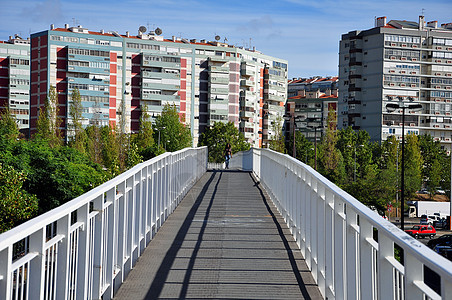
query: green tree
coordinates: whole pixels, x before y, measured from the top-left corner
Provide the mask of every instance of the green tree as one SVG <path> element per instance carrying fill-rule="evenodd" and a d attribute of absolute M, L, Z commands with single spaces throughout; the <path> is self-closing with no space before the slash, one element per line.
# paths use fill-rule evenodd
<path fill-rule="evenodd" d="M 103 160 L 102 159 L 102 144 L 101 129 L 99 126 L 95 125 L 90 125 L 85 128 L 85 132 L 87 137 L 86 139 L 85 146 L 85 153 L 87 153 L 91 161 L 98 164 L 102 164 Z"/>
<path fill-rule="evenodd" d="M 225 123 L 221 122 L 215 122 L 213 126 L 208 128 L 199 136 L 198 146 L 208 146 L 208 158 L 209 162 L 214 162 L 219 163 L 224 162 L 225 159 L 223 155 L 224 150 L 227 143 L 231 143 L 231 149 L 233 154 L 240 151 L 246 151 L 250 149 L 250 145 L 246 141 L 242 133 L 236 128 L 232 122 Z"/>
<path fill-rule="evenodd" d="M 37 130 L 34 137 L 36 140 L 43 141 L 47 142 L 51 147 L 57 147 L 61 145 L 61 140 L 59 127 L 61 121 L 59 117 L 58 102 L 58 98 L 55 87 L 50 86 L 49 93 L 46 98 L 44 106 L 40 108 L 40 110 L 36 126 Z"/>
<path fill-rule="evenodd" d="M 11 114 L 9 109 L 7 108 L 6 108 L 1 111 L 0 118 L 0 138 L 4 138 L 10 140 L 16 140 L 20 135 L 19 129 L 16 122 L 15 117 Z"/>
<path fill-rule="evenodd" d="M 418 137 L 414 134 L 408 134 L 405 138 L 406 143 L 405 148 L 405 195 L 406 199 L 411 198 L 415 193 L 422 185 L 422 170 L 423 160 L 421 154 Z"/>
<path fill-rule="evenodd" d="M 82 117 L 83 107 L 81 102 L 81 98 L 79 90 L 76 87 L 71 94 L 71 100 L 69 113 L 71 122 L 68 127 L 71 129 L 72 139 L 70 143 L 72 147 L 76 148 L 79 152 L 85 152 L 85 145 L 87 136 L 82 124 L 83 116 Z"/>
<path fill-rule="evenodd" d="M 119 156 L 120 148 L 119 150 L 118 140 L 113 126 L 105 126 L 101 128 L 102 153 L 102 162 L 103 166 L 109 170 L 113 177 L 118 175 L 121 173 L 121 169 L 120 165 Z"/>
<path fill-rule="evenodd" d="M 440 187 L 444 189 L 449 189 L 450 185 L 450 159 L 445 150 L 441 149 L 440 141 L 434 141 L 433 136 L 425 134 L 418 136 L 421 155 L 423 159 L 422 176 L 428 187 L 432 196 L 436 192 L 436 188 Z"/>
<path fill-rule="evenodd" d="M 269 148 L 273 150 L 281 153 L 285 153 L 286 151 L 283 132 L 282 127 L 283 120 L 281 116 L 278 115 L 275 121 L 272 122 L 271 127 L 272 131 L 274 134 L 270 139 L 269 144 Z"/>
<path fill-rule="evenodd" d="M 307 139 L 305 135 L 298 131 L 296 131 L 295 134 L 295 144 L 296 158 L 301 161 L 307 164 L 313 165 L 314 153 L 314 145 Z M 285 147 L 289 150 L 288 151 L 289 155 L 293 156 L 293 134 Z"/>
<path fill-rule="evenodd" d="M 135 144 L 137 148 L 136 147 L 137 152 L 143 159 L 147 160 L 155 156 L 155 151 L 157 151 L 156 146 L 155 148 L 154 132 L 152 128 L 152 122 L 149 115 L 148 110 L 146 105 L 141 105 L 141 112 L 139 125 L 139 129 L 138 133 L 133 135 L 132 140 L 132 144 Z"/>
<path fill-rule="evenodd" d="M 319 171 L 325 176 L 334 182 L 340 185 L 343 181 L 345 176 L 345 167 L 343 162 L 343 158 L 341 153 L 336 146 L 338 138 L 337 139 L 336 122 L 336 117 L 334 111 L 330 110 L 328 114 L 327 123 L 327 128 L 325 134 L 321 143 L 319 147 Z"/>
<path fill-rule="evenodd" d="M 160 147 L 164 147 L 166 151 L 174 152 L 185 148 L 192 146 L 192 139 L 190 129 L 184 125 L 181 121 L 175 105 L 166 104 L 163 109 L 161 115 L 156 117 L 155 122 L 153 129 L 155 134 L 154 139 L 158 138 L 159 133 L 160 135 Z"/>
<path fill-rule="evenodd" d="M 35 216 L 38 210 L 38 201 L 35 195 L 32 195 L 23 190 L 23 184 L 26 178 L 23 172 L 17 171 L 10 166 L 3 166 L 0 162 L 0 233 L 4 232 L 22 223 Z"/>

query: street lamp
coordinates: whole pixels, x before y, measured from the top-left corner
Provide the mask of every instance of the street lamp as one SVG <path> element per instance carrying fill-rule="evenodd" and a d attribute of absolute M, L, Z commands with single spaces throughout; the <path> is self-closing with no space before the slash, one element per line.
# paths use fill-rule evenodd
<path fill-rule="evenodd" d="M 415 104 L 399 102 L 400 103 L 387 103 L 385 108 L 389 111 L 387 112 L 392 112 L 398 109 L 402 109 L 402 159 L 401 182 L 401 229 L 404 230 L 404 194 L 404 187 L 405 189 L 404 182 L 405 179 L 404 176 L 405 167 L 404 162 L 404 133 L 405 111 L 406 109 L 413 110 L 417 110 L 422 109 L 422 105 L 420 104 Z"/>

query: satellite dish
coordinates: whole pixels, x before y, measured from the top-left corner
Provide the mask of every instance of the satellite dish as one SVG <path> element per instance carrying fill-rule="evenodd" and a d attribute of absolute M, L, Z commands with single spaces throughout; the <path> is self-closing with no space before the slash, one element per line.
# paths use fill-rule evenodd
<path fill-rule="evenodd" d="M 155 34 L 160 35 L 162 34 L 162 28 L 161 30 L 158 26 L 155 30 Z"/>
<path fill-rule="evenodd" d="M 220 40 L 220 36 L 218 35 L 216 35 L 215 38 L 216 41 L 219 41 Z"/>
<path fill-rule="evenodd" d="M 139 28 L 139 32 L 144 33 L 148 30 L 147 29 L 145 26 L 140 26 Z"/>

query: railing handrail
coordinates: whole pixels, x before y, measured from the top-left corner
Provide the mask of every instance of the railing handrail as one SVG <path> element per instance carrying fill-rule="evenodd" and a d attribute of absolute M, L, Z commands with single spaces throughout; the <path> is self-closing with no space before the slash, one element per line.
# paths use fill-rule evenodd
<path fill-rule="evenodd" d="M 438 294 L 420 280 L 418 275 L 423 273 L 423 269 L 419 266 L 424 265 L 438 274 L 442 280 L 441 289 L 443 300 L 452 294 L 452 262 L 439 255 L 386 220 L 312 168 L 290 156 L 267 149 L 258 149 L 254 148 L 247 152 L 234 154 L 231 164 L 239 168 L 242 161 L 245 157 L 252 159 L 252 169 L 256 177 L 260 180 L 290 228 L 303 254 L 308 257 L 308 264 L 321 290 L 324 297 L 332 298 L 350 295 L 356 295 L 349 290 L 356 289 L 356 294 L 363 293 L 357 289 L 362 285 L 359 276 L 363 276 L 360 272 L 347 279 L 346 274 L 346 266 L 332 266 L 341 268 L 344 273 L 337 278 L 344 277 L 343 281 L 331 283 L 333 287 L 325 286 L 327 280 L 338 274 L 326 274 L 332 270 L 321 266 L 319 260 L 323 260 L 322 264 L 327 264 L 324 257 L 317 257 L 316 247 L 305 247 L 304 244 L 311 243 L 310 239 L 319 244 L 324 242 L 317 242 L 317 237 L 312 238 L 310 234 L 322 234 L 326 237 L 327 233 L 323 232 L 317 233 L 317 228 L 310 228 L 318 224 L 318 219 L 324 219 L 321 231 L 330 230 L 331 237 L 334 241 L 336 222 L 344 223 L 344 231 L 341 235 L 345 241 L 339 241 L 343 258 L 336 259 L 351 259 L 353 269 L 353 263 L 359 265 L 368 263 L 361 261 L 361 257 L 348 258 L 349 253 L 343 252 L 350 247 L 348 238 L 362 246 L 361 238 L 366 238 L 366 243 L 375 251 L 374 255 L 383 255 L 375 266 L 381 268 L 380 273 L 391 270 L 390 274 L 370 274 L 366 276 L 375 276 L 375 290 L 370 295 L 375 298 L 391 294 L 382 287 L 386 279 L 379 277 L 386 276 L 392 279 L 395 275 L 391 272 L 396 272 L 408 284 L 414 284 L 425 296 L 437 298 Z M 398 283 L 392 282 L 396 287 L 390 286 L 385 288 L 393 289 L 394 297 L 410 298 L 417 293 Z M 394 243 L 404 250 L 405 262 L 400 263 L 394 258 L 394 249 L 389 250 L 380 247 L 394 247 Z M 306 219 L 311 220 L 309 215 L 313 209 L 316 213 L 318 209 L 325 211 L 329 210 L 335 215 L 317 215 L 311 224 L 305 224 Z M 375 241 L 370 233 L 371 226 L 378 230 L 379 242 Z M 306 192 L 299 190 L 298 182 L 316 195 L 301 195 Z M 411 273 L 415 267 L 419 274 L 405 274 L 408 267 Z M 325 249 L 319 249 L 321 255 L 325 255 Z M 300 205 L 309 209 L 302 212 Z M 356 254 L 366 250 L 355 249 Z M 247 166 L 241 169 L 250 170 L 246 161 Z M 278 177 L 285 177 L 285 180 L 279 180 Z M 333 289 L 335 285 L 339 285 L 337 290 Z M 350 229 L 353 233 L 348 233 L 346 229 Z M 343 203 L 345 208 L 338 208 Z M 317 258 L 310 261 L 311 256 Z M 329 245 L 333 248 L 337 245 Z M 269 169 L 266 174 L 265 168 Z"/>
<path fill-rule="evenodd" d="M 0 251 L 10 244 L 15 243 L 27 236 L 35 232 L 41 228 L 43 224 L 47 225 L 52 223 L 66 213 L 62 213 L 69 210 L 73 211 L 91 201 L 93 197 L 92 196 L 97 194 L 101 191 L 107 190 L 115 186 L 125 178 L 141 169 L 145 166 L 148 166 L 168 156 L 175 155 L 187 149 L 196 149 L 194 148 L 187 148 L 174 152 L 166 152 L 160 155 L 138 164 L 106 182 L 75 198 L 51 210 L 25 222 L 1 234 L 0 235 Z M 198 148 L 207 148 L 206 146 Z"/>
<path fill-rule="evenodd" d="M 22 295 L 28 295 L 33 291 L 33 297 L 50 299 L 63 298 L 84 299 L 92 297 L 110 299 L 140 255 L 144 248 L 196 181 L 207 171 L 207 146 L 198 148 L 187 148 L 171 153 L 166 153 L 139 164 L 110 180 L 80 196 L 54 209 L 24 223 L 0 235 L 0 299 L 10 299 Z M 27 245 L 20 257 L 14 257 L 13 249 L 15 244 L 23 241 Z M 76 211 L 76 221 L 70 220 Z M 47 237 L 47 229 L 54 230 Z"/>

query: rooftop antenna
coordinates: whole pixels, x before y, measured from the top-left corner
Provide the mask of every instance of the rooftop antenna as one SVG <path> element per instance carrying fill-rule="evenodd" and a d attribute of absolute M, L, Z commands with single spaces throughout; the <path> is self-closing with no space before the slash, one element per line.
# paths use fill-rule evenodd
<path fill-rule="evenodd" d="M 422 8 L 421 13 L 422 16 L 424 16 L 424 12 L 425 10 L 426 9 Z"/>
<path fill-rule="evenodd" d="M 139 32 L 144 33 L 148 30 L 147 29 L 145 26 L 140 26 L 139 28 Z"/>
<path fill-rule="evenodd" d="M 224 43 L 228 42 L 228 40 L 225 36 L 224 41 Z"/>
<path fill-rule="evenodd" d="M 221 37 L 219 35 L 215 35 L 215 40 L 218 41 L 219 41 Z"/>

